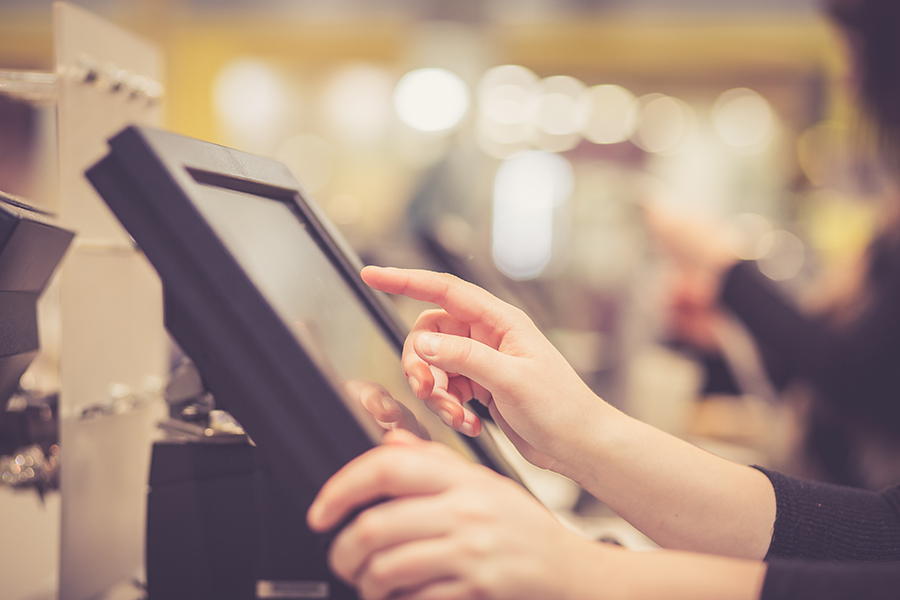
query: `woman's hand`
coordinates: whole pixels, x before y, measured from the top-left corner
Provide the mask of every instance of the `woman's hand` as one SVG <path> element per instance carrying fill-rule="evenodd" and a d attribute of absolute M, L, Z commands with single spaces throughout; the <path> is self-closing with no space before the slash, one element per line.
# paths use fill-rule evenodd
<path fill-rule="evenodd" d="M 675 338 L 692 344 L 709 352 L 719 351 L 717 329 L 724 318 L 718 303 L 718 299 L 725 274 L 737 261 L 724 225 L 711 219 L 698 216 L 686 216 L 651 205 L 644 205 L 643 210 L 644 220 L 650 233 L 673 262 L 669 280 L 669 295 L 667 304 L 670 332 Z"/>
<path fill-rule="evenodd" d="M 306 520 L 314 531 L 324 532 L 334 527 L 354 510 L 378 502 L 363 511 L 337 534 L 329 550 L 329 563 L 336 574 L 357 589 L 363 600 L 430 600 L 456 598 L 478 598 L 488 600 L 542 600 L 562 598 L 574 600 L 758 600 L 765 572 L 764 563 L 677 552 L 635 553 L 587 539 L 568 530 L 519 485 L 481 466 L 469 463 L 444 445 L 420 440 L 403 429 L 387 433 L 384 444 L 350 462 L 325 484 L 309 509 Z"/>
<path fill-rule="evenodd" d="M 641 207 L 645 224 L 655 240 L 659 242 L 662 248 L 680 264 L 703 270 L 713 279 L 719 279 L 728 268 L 739 260 L 734 253 L 723 223 L 710 218 L 697 215 L 685 215 L 648 204 Z"/>
<path fill-rule="evenodd" d="M 442 308 L 424 312 L 418 319 L 405 343 L 402 364 L 413 392 L 454 428 L 471 435 L 481 426 L 477 418 L 462 406 L 472 397 L 488 407 L 494 419 L 526 459 L 537 465 L 574 477 L 581 455 L 579 445 L 592 437 L 592 424 L 603 417 L 604 410 L 613 410 L 587 387 L 561 355 L 522 311 L 503 302 L 484 290 L 451 275 L 418 270 L 366 267 L 361 273 L 365 282 L 376 289 L 436 304 Z"/>
<path fill-rule="evenodd" d="M 570 477 L 661 546 L 748 558 L 764 557 L 770 542 L 775 513 L 774 491 L 767 477 L 760 471 L 726 461 L 625 415 L 596 397 L 526 315 L 483 290 L 450 275 L 421 271 L 367 267 L 362 272 L 363 280 L 376 289 L 438 304 L 442 309 L 423 313 L 405 342 L 402 363 L 414 392 L 435 410 L 456 411 L 451 421 L 457 429 L 469 421 L 461 404 L 472 397 L 487 405 L 496 421 L 528 461 Z"/>
<path fill-rule="evenodd" d="M 718 304 L 720 282 L 704 270 L 682 265 L 673 268 L 668 281 L 668 299 L 666 305 L 668 317 L 669 334 L 675 339 L 686 342 L 709 353 L 720 352 L 718 329 L 722 326 L 722 321 L 726 318 Z"/>
<path fill-rule="evenodd" d="M 364 510 L 337 535 L 330 548 L 329 563 L 337 575 L 358 589 L 364 600 L 420 598 L 482 598 L 516 600 L 562 598 L 572 583 L 588 571 L 597 572 L 601 564 L 589 565 L 596 557 L 599 545 L 564 528 L 546 509 L 516 483 L 480 465 L 470 463 L 442 444 L 422 441 L 403 430 L 387 433 L 384 444 L 353 460 L 326 483 L 308 511 L 308 523 L 314 531 L 325 531 L 335 526 L 353 510 L 379 500 L 389 499 Z"/>

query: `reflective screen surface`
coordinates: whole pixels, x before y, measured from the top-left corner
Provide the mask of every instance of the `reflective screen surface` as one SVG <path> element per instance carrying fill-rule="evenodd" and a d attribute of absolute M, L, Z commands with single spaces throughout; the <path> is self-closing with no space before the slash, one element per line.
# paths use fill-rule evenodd
<path fill-rule="evenodd" d="M 349 382 L 373 382 L 382 386 L 411 412 L 431 439 L 445 443 L 474 460 L 471 450 L 456 433 L 446 426 L 411 393 L 402 370 L 398 352 L 366 306 L 319 245 L 308 224 L 289 204 L 279 200 L 210 185 L 199 185 L 194 198 L 196 206 L 249 277 L 266 298 L 304 348 L 339 385 Z M 351 394 L 344 394 L 350 410 L 375 442 L 380 442 L 383 430 Z"/>

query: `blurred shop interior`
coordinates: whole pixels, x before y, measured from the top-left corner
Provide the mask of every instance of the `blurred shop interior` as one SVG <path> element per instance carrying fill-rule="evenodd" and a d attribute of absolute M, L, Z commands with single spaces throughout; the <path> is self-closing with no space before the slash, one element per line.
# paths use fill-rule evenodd
<path fill-rule="evenodd" d="M 805 402 L 803 390 L 745 389 L 728 395 L 711 389 L 697 357 L 671 343 L 666 320 L 667 259 L 645 227 L 641 206 L 649 201 L 721 221 L 739 257 L 756 260 L 762 273 L 811 311 L 829 302 L 829 290 L 870 243 L 878 220 L 880 190 L 859 175 L 865 158 L 853 132 L 859 117 L 846 81 L 848 64 L 841 41 L 814 0 L 254 0 L 82 0 L 76 4 L 149 42 L 162 56 L 158 78 L 140 82 L 142 101 L 153 104 L 164 129 L 283 161 L 366 263 L 452 271 L 525 310 L 600 396 L 630 414 L 735 460 L 815 477 L 799 451 Z M 104 243 L 102 230 L 85 232 L 59 202 L 68 183 L 60 178 L 57 77 L 50 1 L 0 0 L 0 191 L 60 216 L 79 236 L 41 308 L 42 351 L 9 402 L 0 441 L 0 516 L 6 533 L 0 551 L 0 597 L 11 599 L 134 597 L 143 575 L 102 572 L 91 584 L 73 580 L 72 548 L 84 548 L 75 506 L 97 506 L 79 493 L 126 478 L 140 491 L 146 483 L 148 449 L 123 450 L 131 441 L 164 435 L 155 424 L 172 413 L 162 397 L 176 366 L 168 345 L 154 372 L 110 380 L 75 411 L 65 407 L 66 325 L 66 276 L 84 271 L 99 252 L 114 262 L 124 246 Z M 545 501 L 580 517 L 608 516 L 571 488 L 551 480 Z M 91 428 L 145 410 L 136 436 L 125 433 L 60 433 L 53 421 L 89 422 Z M 144 506 L 139 504 L 116 534 L 137 537 L 134 562 L 141 562 Z M 120 461 L 99 475 L 87 464 L 92 452 L 118 456 Z M 107 264 L 96 279 L 130 281 L 131 273 Z M 400 301 L 401 312 L 411 325 L 422 305 Z M 158 291 L 154 282 L 139 284 L 143 298 Z M 132 332 L 111 332 L 126 343 Z"/>

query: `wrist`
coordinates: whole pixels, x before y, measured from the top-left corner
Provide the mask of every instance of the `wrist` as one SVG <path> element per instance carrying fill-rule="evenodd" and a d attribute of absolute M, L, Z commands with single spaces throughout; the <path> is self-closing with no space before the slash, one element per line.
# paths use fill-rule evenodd
<path fill-rule="evenodd" d="M 554 453 L 556 460 L 552 470 L 574 481 L 589 491 L 596 486 L 592 485 L 613 456 L 616 444 L 615 440 L 631 418 L 590 391 L 585 401 L 589 403 L 588 410 L 584 411 L 575 422 L 574 426 L 562 437 L 565 441 L 565 446 L 560 448 Z"/>

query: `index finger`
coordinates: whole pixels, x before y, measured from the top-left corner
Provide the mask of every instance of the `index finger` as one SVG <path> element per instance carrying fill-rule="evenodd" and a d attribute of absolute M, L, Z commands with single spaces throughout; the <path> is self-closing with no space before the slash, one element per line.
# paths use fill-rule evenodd
<path fill-rule="evenodd" d="M 497 326 L 501 321 L 502 310 L 506 304 L 485 290 L 450 274 L 423 270 L 368 266 L 361 271 L 361 276 L 365 283 L 377 290 L 438 305 L 455 318 L 467 323 L 482 323 L 488 326 Z"/>

